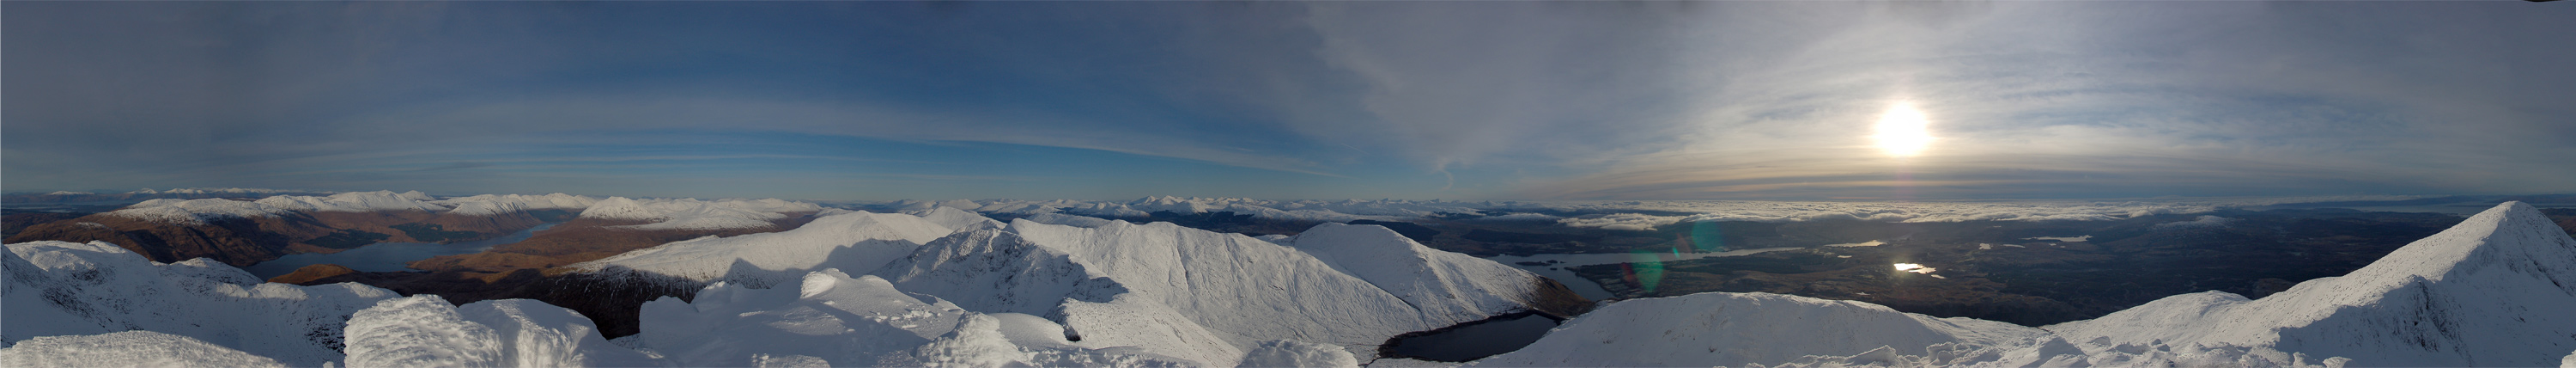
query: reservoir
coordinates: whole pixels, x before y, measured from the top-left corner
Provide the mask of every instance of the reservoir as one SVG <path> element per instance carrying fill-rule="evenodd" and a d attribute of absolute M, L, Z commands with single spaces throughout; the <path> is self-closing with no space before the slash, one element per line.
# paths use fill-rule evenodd
<path fill-rule="evenodd" d="M 1534 313 L 1516 313 L 1436 330 L 1420 335 L 1395 337 L 1384 349 L 1383 355 L 1446 362 L 1464 362 L 1517 350 L 1534 342 L 1560 323 L 1555 319 Z"/>
<path fill-rule="evenodd" d="M 477 253 L 496 245 L 515 243 L 527 239 L 535 232 L 544 230 L 555 224 L 540 225 L 502 237 L 484 240 L 444 244 L 430 243 L 377 243 L 330 254 L 310 253 L 286 255 L 278 259 L 243 267 L 242 269 L 263 280 L 293 272 L 301 267 L 318 264 L 335 264 L 364 272 L 416 271 L 405 266 L 410 262 L 445 255 Z"/>

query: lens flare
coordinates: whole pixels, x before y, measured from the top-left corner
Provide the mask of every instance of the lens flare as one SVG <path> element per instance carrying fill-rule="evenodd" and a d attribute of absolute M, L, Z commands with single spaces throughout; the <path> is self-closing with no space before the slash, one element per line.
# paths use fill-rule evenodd
<path fill-rule="evenodd" d="M 1873 138 L 1878 148 L 1888 155 L 1901 158 L 1912 157 L 1922 154 L 1934 139 L 1930 134 L 1928 118 L 1910 102 L 1898 102 L 1885 112 L 1875 126 Z"/>

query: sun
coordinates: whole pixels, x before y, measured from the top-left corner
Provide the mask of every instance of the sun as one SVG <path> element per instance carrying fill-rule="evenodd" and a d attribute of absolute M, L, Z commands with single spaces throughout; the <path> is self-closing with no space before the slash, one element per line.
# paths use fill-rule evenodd
<path fill-rule="evenodd" d="M 1910 102 L 1898 102 L 1890 107 L 1881 117 L 1875 126 L 1873 138 L 1878 148 L 1890 156 L 1902 158 L 1920 155 L 1934 139 L 1929 133 L 1929 122 L 1927 117 Z"/>

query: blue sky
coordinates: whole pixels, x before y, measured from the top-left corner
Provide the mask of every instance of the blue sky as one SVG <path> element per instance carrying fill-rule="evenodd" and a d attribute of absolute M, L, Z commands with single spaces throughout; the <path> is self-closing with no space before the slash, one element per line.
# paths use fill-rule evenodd
<path fill-rule="evenodd" d="M 1014 198 L 1116 199 L 1155 195 L 1338 199 L 1956 199 L 2576 192 L 2576 103 L 2575 5 L 2499 1 L 2449 3 L 1667 2 L 1645 3 L 1052 3 L 636 2 L 602 3 L 397 2 L 91 3 L 5 2 L 0 18 L 0 184 L 6 191 L 218 187 L 821 199 Z M 1874 123 L 1896 104 L 1917 106 L 1929 122 L 1930 146 L 1920 156 L 1892 157 L 1871 144 Z"/>

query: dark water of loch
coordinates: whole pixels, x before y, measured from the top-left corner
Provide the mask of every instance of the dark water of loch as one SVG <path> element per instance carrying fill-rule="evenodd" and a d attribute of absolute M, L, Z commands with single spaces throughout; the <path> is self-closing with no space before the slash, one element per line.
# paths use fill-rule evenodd
<path fill-rule="evenodd" d="M 1547 332 L 1558 325 L 1559 321 L 1532 312 L 1515 315 L 1507 315 L 1454 327 L 1429 334 L 1396 338 L 1386 348 L 1386 355 L 1447 362 L 1464 362 L 1517 350 L 1537 340 Z"/>
<path fill-rule="evenodd" d="M 429 243 L 378 243 L 329 254 L 311 253 L 287 255 L 278 259 L 251 265 L 242 269 L 264 280 L 289 273 L 304 266 L 319 264 L 336 264 L 359 271 L 370 272 L 413 271 L 405 265 L 410 262 L 443 255 L 477 253 L 496 245 L 515 243 L 527 239 L 535 232 L 549 228 L 555 224 L 542 224 L 532 228 L 494 239 L 445 244 Z"/>

